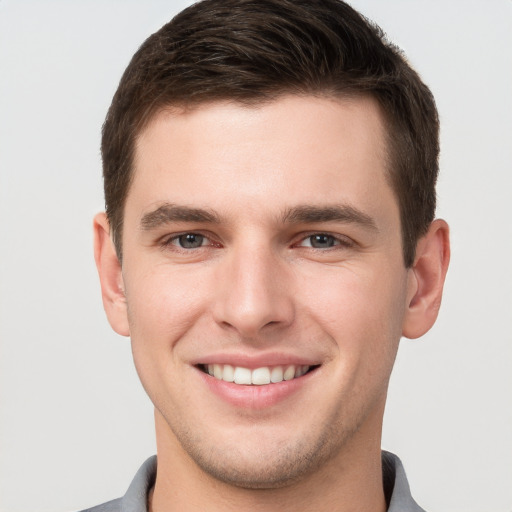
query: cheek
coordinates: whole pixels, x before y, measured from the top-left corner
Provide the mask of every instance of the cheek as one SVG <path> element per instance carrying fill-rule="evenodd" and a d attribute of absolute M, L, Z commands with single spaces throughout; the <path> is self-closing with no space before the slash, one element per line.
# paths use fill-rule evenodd
<path fill-rule="evenodd" d="M 180 340 L 196 328 L 198 320 L 205 308 L 205 294 L 202 287 L 191 285 L 190 280 L 183 277 L 177 272 L 170 272 L 168 268 L 156 268 L 150 272 L 131 275 L 126 280 L 126 291 L 132 350 L 134 363 L 142 385 L 154 403 L 163 404 L 170 398 L 165 390 L 172 389 L 184 397 L 186 392 L 176 370 L 179 357 Z"/>
<path fill-rule="evenodd" d="M 313 284 L 304 288 L 302 304 L 312 320 L 323 328 L 335 343 L 343 356 L 372 362 L 380 360 L 387 354 L 393 357 L 400 339 L 406 293 L 405 270 L 367 265 L 359 267 L 354 265 L 341 268 L 332 268 L 330 272 L 319 273 L 315 276 L 310 275 L 306 281 Z"/>
<path fill-rule="evenodd" d="M 191 280 L 189 274 L 172 271 L 163 266 L 146 273 L 140 273 L 127 279 L 126 292 L 128 307 L 128 316 L 132 341 L 135 350 L 141 345 L 146 345 L 149 350 L 145 351 L 148 356 L 152 354 L 157 358 L 163 356 L 157 354 L 164 350 L 168 352 L 195 324 L 205 310 L 208 294 L 204 280 L 198 279 Z"/>

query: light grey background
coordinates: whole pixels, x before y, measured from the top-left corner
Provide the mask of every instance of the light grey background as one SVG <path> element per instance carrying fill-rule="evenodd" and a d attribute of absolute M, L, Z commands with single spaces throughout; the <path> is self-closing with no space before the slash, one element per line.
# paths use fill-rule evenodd
<path fill-rule="evenodd" d="M 104 317 L 92 254 L 91 219 L 102 207 L 99 148 L 100 127 L 120 75 L 139 44 L 188 1 L 54 1 L 0 0 L 0 510 L 12 512 L 76 510 L 122 495 L 140 463 L 155 451 L 152 412 L 132 366 L 129 341 L 112 333 Z M 435 328 L 420 341 L 403 341 L 391 386 L 383 446 L 399 454 L 404 461 L 415 497 L 429 512 L 511 512 L 512 506 L 512 4 L 511 0 L 473 1 L 409 0 L 354 0 L 354 6 L 383 26 L 390 38 L 402 47 L 436 95 L 442 122 L 442 173 L 439 185 L 439 215 L 449 220 L 452 230 L 453 255 L 441 315 Z"/>

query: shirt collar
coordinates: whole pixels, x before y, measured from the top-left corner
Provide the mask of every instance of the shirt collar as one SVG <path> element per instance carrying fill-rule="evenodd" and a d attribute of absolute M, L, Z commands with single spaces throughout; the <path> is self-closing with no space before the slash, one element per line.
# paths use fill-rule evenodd
<path fill-rule="evenodd" d="M 389 452 L 383 451 L 382 456 L 383 479 L 386 498 L 388 505 L 388 512 L 426 512 L 413 500 L 403 465 L 399 458 L 395 455 Z M 157 456 L 152 456 L 144 462 L 136 474 L 133 480 L 121 502 L 121 512 L 147 512 L 148 508 L 147 506 L 149 493 L 155 481 L 157 464 Z"/>
<path fill-rule="evenodd" d="M 395 455 L 386 451 L 382 451 L 382 464 L 384 488 L 388 505 L 388 512 L 425 512 L 415 501 L 411 494 L 410 489 L 403 465 L 400 459 Z"/>
<path fill-rule="evenodd" d="M 136 474 L 121 502 L 121 512 L 147 512 L 148 508 L 148 498 L 150 491 L 154 484 L 156 476 L 157 463 L 157 459 L 156 455 L 147 459 L 139 469 Z"/>

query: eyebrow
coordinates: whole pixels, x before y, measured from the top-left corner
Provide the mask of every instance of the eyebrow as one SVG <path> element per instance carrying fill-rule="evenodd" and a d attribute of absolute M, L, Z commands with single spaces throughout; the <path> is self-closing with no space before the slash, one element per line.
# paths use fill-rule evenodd
<path fill-rule="evenodd" d="M 360 225 L 371 230 L 378 231 L 377 225 L 372 217 L 358 209 L 349 205 L 317 206 L 305 205 L 289 208 L 283 215 L 283 223 L 288 223 L 292 224 L 305 223 L 305 224 L 327 222 L 341 222 Z"/>
<path fill-rule="evenodd" d="M 354 207 L 349 205 L 318 206 L 308 205 L 301 205 L 287 209 L 282 216 L 281 220 L 282 224 L 309 224 L 325 222 L 341 222 L 355 224 L 378 231 L 375 221 L 369 215 Z M 221 219 L 218 214 L 210 210 L 169 203 L 165 203 L 154 210 L 143 215 L 140 224 L 143 231 L 148 231 L 172 222 L 203 222 L 217 224 L 221 223 Z"/>
<path fill-rule="evenodd" d="M 171 222 L 202 222 L 219 224 L 220 220 L 219 216 L 215 213 L 206 209 L 189 207 L 170 203 L 165 203 L 154 210 L 143 215 L 140 224 L 142 229 L 146 231 L 154 229 Z"/>

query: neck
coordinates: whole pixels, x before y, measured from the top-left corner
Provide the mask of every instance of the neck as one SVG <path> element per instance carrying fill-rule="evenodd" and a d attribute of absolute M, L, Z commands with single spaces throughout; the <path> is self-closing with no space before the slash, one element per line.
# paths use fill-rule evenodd
<path fill-rule="evenodd" d="M 188 455 L 177 441 L 162 417 L 156 412 L 158 464 L 156 482 L 150 496 L 149 505 L 150 512 L 194 512 L 198 511 L 227 512 L 243 510 L 260 511 L 298 512 L 313 510 L 320 512 L 385 512 L 386 508 L 382 479 L 382 471 L 380 447 L 380 426 L 378 432 L 367 432 L 364 424 L 345 447 L 321 467 L 295 482 L 279 488 L 263 489 L 241 488 L 221 481 L 204 472 Z"/>

